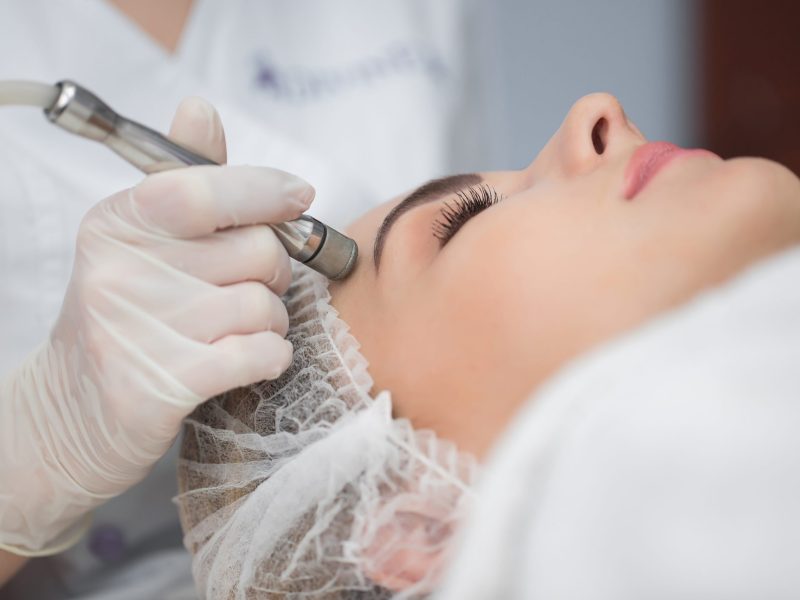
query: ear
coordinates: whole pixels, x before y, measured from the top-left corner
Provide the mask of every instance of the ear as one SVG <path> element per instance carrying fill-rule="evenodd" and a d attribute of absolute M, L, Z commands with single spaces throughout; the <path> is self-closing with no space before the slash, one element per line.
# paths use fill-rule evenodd
<path fill-rule="evenodd" d="M 429 593 L 433 592 L 443 570 L 452 532 L 452 514 L 446 514 L 432 506 L 420 506 L 420 499 L 407 496 L 395 499 L 371 514 L 371 525 L 363 541 L 364 574 L 377 584 L 390 590 L 399 592 L 414 587 L 416 592 Z"/>

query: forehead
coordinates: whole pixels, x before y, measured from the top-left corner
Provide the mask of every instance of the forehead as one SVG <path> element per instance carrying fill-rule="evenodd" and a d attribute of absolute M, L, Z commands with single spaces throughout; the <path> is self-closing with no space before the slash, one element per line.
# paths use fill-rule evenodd
<path fill-rule="evenodd" d="M 404 198 L 403 194 L 372 208 L 350 223 L 345 230 L 346 234 L 355 239 L 359 246 L 359 250 L 363 252 L 366 248 L 361 245 L 367 240 L 374 241 L 375 233 L 386 215 Z"/>

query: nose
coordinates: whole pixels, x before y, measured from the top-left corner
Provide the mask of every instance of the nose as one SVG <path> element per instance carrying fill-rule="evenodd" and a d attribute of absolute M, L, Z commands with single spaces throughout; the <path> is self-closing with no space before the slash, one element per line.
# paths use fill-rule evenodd
<path fill-rule="evenodd" d="M 647 141 L 640 131 L 628 120 L 620 103 L 613 95 L 605 93 L 595 93 L 583 97 L 572 106 L 561 126 L 529 168 L 537 175 L 543 175 L 538 171 L 547 170 L 546 175 L 558 175 L 570 177 L 586 173 L 623 155 L 631 152 L 633 148 Z"/>

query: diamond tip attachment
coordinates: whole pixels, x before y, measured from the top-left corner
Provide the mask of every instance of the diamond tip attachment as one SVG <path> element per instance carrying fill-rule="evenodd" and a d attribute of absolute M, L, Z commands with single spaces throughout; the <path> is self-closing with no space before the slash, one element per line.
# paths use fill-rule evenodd
<path fill-rule="evenodd" d="M 340 233 L 331 227 L 327 225 L 325 238 L 318 252 L 309 260 L 305 264 L 332 280 L 341 280 L 346 278 L 353 270 L 357 261 L 358 249 L 356 242 L 350 238 Z"/>

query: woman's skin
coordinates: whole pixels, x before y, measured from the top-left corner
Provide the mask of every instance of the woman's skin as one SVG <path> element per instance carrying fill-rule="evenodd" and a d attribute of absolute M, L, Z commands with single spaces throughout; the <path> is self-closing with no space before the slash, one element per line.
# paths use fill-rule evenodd
<path fill-rule="evenodd" d="M 709 153 L 679 156 L 660 170 L 632 200 L 625 199 L 626 168 L 635 150 L 647 142 L 613 96 L 595 93 L 576 102 L 554 136 L 527 169 L 483 174 L 483 180 L 505 198 L 468 221 L 442 249 L 432 230 L 444 203 L 456 200 L 453 193 L 402 214 L 387 237 L 378 272 L 373 264 L 372 247 L 381 221 L 399 200 L 379 206 L 352 224 L 348 231 L 362 250 L 357 269 L 348 281 L 331 287 L 333 302 L 360 342 L 378 389 L 391 390 L 397 416 L 408 417 L 417 428 L 429 428 L 482 458 L 526 397 L 568 360 L 606 340 L 690 299 L 702 290 L 726 280 L 756 260 L 800 241 L 800 180 L 780 164 L 761 159 L 742 158 L 725 161 Z"/>
<path fill-rule="evenodd" d="M 195 0 L 170 0 L 166 2 L 162 0 L 106 0 L 116 8 L 141 29 L 168 53 L 174 53 L 178 46 Z"/>
<path fill-rule="evenodd" d="M 24 557 L 0 550 L 0 590 L 2 586 L 26 563 L 28 559 Z"/>

